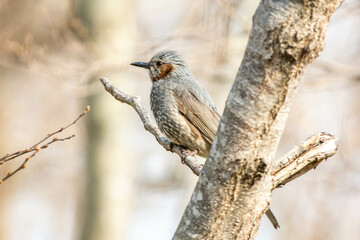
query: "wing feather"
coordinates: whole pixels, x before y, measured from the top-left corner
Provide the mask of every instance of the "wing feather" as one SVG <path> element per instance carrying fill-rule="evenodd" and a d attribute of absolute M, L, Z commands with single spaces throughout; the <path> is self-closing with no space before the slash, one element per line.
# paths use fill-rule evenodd
<path fill-rule="evenodd" d="M 195 127 L 201 134 L 201 135 L 208 143 L 212 144 L 220 121 L 220 116 L 216 109 L 205 104 L 197 99 L 191 92 L 185 91 L 179 92 L 174 92 L 174 96 L 178 104 L 178 108 L 181 115 L 183 115 L 186 119 L 188 124 L 191 124 L 191 128 Z"/>

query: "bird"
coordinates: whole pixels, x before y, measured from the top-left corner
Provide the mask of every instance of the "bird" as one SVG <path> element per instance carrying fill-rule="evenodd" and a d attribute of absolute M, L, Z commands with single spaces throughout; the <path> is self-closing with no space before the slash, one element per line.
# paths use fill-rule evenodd
<path fill-rule="evenodd" d="M 188 154 L 195 155 L 206 158 L 208 155 L 216 133 L 221 117 L 219 111 L 207 91 L 195 79 L 188 66 L 180 55 L 176 51 L 170 50 L 165 50 L 159 52 L 152 57 L 149 62 L 134 62 L 129 64 L 131 65 L 147 69 L 152 83 L 150 98 L 150 106 L 160 131 L 174 144 L 185 147 Z M 266 213 L 267 218 L 268 217 L 275 229 L 280 227 L 276 218 L 269 208 Z"/>

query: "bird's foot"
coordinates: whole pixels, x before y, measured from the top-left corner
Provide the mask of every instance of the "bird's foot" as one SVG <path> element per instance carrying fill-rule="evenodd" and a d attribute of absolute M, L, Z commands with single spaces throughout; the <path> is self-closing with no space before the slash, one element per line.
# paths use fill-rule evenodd
<path fill-rule="evenodd" d="M 198 154 L 198 150 L 190 151 L 192 150 L 185 148 L 187 149 L 182 149 L 182 153 L 187 156 L 196 157 L 194 156 Z"/>

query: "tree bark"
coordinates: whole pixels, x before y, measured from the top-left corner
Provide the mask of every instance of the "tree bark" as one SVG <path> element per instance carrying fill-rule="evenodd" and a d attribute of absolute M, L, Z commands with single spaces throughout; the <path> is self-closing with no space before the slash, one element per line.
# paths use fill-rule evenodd
<path fill-rule="evenodd" d="M 280 1 L 262 0 L 253 18 L 253 25 L 245 55 L 226 103 L 226 105 L 215 140 L 196 187 L 175 234 L 173 239 L 253 239 L 257 232 L 261 218 L 267 209 L 271 199 L 271 194 L 274 184 L 274 179 L 270 174 L 272 167 L 272 162 L 292 103 L 295 97 L 300 81 L 299 77 L 305 66 L 318 56 L 323 47 L 326 29 L 331 16 L 343 0 L 295 1 L 284 0 Z"/>

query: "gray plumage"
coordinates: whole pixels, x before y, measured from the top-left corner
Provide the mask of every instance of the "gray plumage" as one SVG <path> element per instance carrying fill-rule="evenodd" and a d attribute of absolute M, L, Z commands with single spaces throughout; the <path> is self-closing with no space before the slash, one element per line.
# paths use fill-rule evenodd
<path fill-rule="evenodd" d="M 215 105 L 206 91 L 194 78 L 184 60 L 175 51 L 162 51 L 154 56 L 148 63 L 133 63 L 133 65 L 148 68 L 150 77 L 153 82 L 150 98 L 151 100 L 151 107 L 157 123 L 160 129 L 173 143 L 186 147 L 192 151 L 196 151 L 199 156 L 207 157 L 212 143 L 214 139 L 220 119 L 220 115 Z"/>
<path fill-rule="evenodd" d="M 211 145 L 214 139 L 220 120 L 220 115 L 216 107 L 211 98 L 204 88 L 195 80 L 184 60 L 174 51 L 162 51 L 152 57 L 149 62 L 135 62 L 130 64 L 132 65 L 145 68 L 149 70 L 149 75 L 153 83 L 150 97 L 152 110 L 158 125 L 163 134 L 167 137 L 174 143 L 185 147 L 202 157 L 206 157 L 209 153 Z M 265 213 L 275 228 L 279 228 L 279 224 L 270 209 Z"/>

